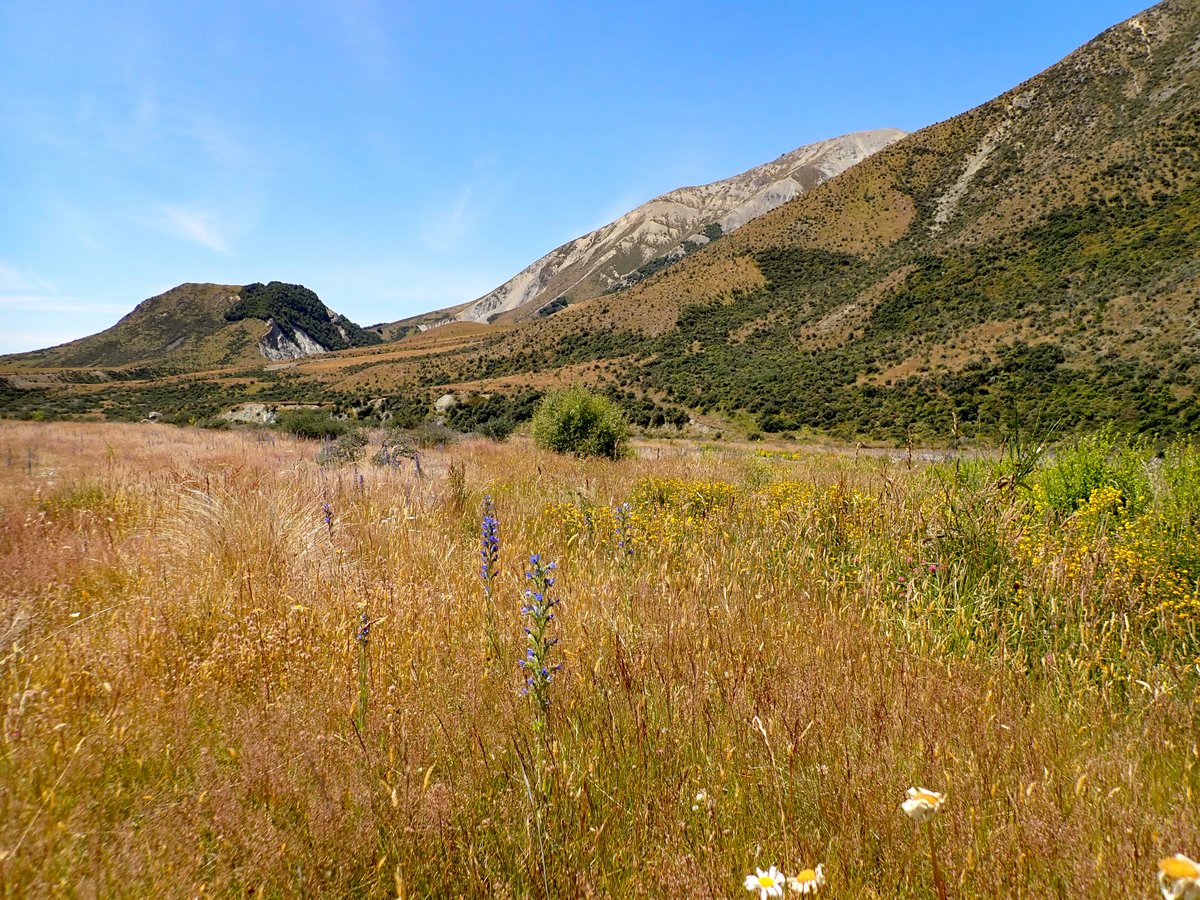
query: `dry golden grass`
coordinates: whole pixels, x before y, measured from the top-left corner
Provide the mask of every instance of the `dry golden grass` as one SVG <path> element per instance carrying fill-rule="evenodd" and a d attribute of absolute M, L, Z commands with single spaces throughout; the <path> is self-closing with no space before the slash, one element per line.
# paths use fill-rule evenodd
<path fill-rule="evenodd" d="M 1112 623 L 1141 614 L 1106 570 L 1105 534 L 1087 531 L 1088 548 L 1037 528 L 1024 504 L 986 479 L 947 481 L 946 470 L 830 454 L 769 461 L 737 452 L 660 450 L 613 464 L 552 457 L 519 440 L 505 446 L 473 441 L 424 455 L 421 468 L 321 470 L 309 445 L 272 436 L 144 426 L 3 424 L 0 433 L 0 658 L 5 712 L 0 757 L 0 880 L 7 896 L 538 896 L 744 896 L 744 874 L 775 862 L 790 872 L 823 862 L 829 897 L 935 897 L 923 834 L 899 811 L 910 784 L 948 792 L 948 804 L 933 824 L 951 897 L 1152 897 L 1157 858 L 1200 851 L 1200 720 L 1186 630 L 1149 642 Z M 557 561 L 559 677 L 544 741 L 520 688 L 522 572 L 532 552 Z M 493 496 L 501 530 L 501 572 L 496 584 L 501 657 L 489 654 L 479 559 L 479 518 L 483 496 Z M 633 500 L 633 556 L 616 545 L 613 509 Z M 985 553 L 1005 552 L 1013 570 L 980 568 Z M 373 624 L 365 651 L 355 636 L 364 610 Z M 357 709 L 364 658 L 368 705 Z M 1063 605 L 1052 617 L 1029 598 Z M 545 798 L 531 804 L 530 772 Z"/>

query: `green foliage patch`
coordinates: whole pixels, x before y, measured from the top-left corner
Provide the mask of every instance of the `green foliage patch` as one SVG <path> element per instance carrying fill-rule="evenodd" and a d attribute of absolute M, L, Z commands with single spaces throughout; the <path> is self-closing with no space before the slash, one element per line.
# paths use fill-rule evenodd
<path fill-rule="evenodd" d="M 542 396 L 541 391 L 525 390 L 511 395 L 496 393 L 486 395 L 477 393 L 469 395 L 446 411 L 445 421 L 448 426 L 460 432 L 475 432 L 496 440 L 505 440 L 518 425 L 531 419 L 538 402 Z"/>
<path fill-rule="evenodd" d="M 300 438 L 313 440 L 336 439 L 354 430 L 349 423 L 332 417 L 329 413 L 318 409 L 285 410 L 278 415 L 276 423 L 278 428 Z"/>
<path fill-rule="evenodd" d="M 618 407 L 608 399 L 577 386 L 548 393 L 540 402 L 533 416 L 531 430 L 535 442 L 541 446 L 559 453 L 615 459 L 623 455 L 627 438 L 627 428 Z"/>
<path fill-rule="evenodd" d="M 225 314 L 226 321 L 234 322 L 249 318 L 270 319 L 293 341 L 299 327 L 310 337 L 328 349 L 342 349 L 381 343 L 382 339 L 378 334 L 366 330 L 342 317 L 335 319 L 316 293 L 300 285 L 273 281 L 267 284 L 255 283 L 241 287 L 239 299 Z"/>

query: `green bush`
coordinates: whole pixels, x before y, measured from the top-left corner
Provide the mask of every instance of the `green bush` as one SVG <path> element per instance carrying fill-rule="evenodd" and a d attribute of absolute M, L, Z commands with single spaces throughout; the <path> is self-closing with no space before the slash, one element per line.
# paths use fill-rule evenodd
<path fill-rule="evenodd" d="M 338 438 L 352 429 L 346 422 L 335 419 L 326 412 L 315 409 L 300 409 L 281 412 L 276 422 L 280 429 L 301 438 L 316 440 L 328 438 Z"/>
<path fill-rule="evenodd" d="M 1046 466 L 1037 474 L 1035 489 L 1060 516 L 1072 515 L 1099 487 L 1112 487 L 1120 491 L 1122 505 L 1130 512 L 1141 512 L 1150 494 L 1150 486 L 1146 471 L 1145 454 L 1137 448 L 1121 444 L 1113 432 L 1108 429 L 1076 438 L 1057 450 Z"/>
<path fill-rule="evenodd" d="M 597 456 L 615 459 L 624 454 L 627 437 L 627 427 L 619 408 L 611 401 L 579 387 L 573 387 L 549 393 L 542 399 L 533 415 L 531 430 L 533 438 L 538 445 L 557 452 L 586 456 Z"/>
<path fill-rule="evenodd" d="M 516 424 L 511 418 L 503 417 L 488 420 L 477 427 L 477 433 L 494 441 L 503 442 L 509 437 L 516 428 Z"/>

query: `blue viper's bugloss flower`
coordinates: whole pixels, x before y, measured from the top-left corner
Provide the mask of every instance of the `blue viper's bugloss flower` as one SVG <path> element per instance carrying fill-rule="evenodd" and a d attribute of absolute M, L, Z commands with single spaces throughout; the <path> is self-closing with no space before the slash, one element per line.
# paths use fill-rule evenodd
<path fill-rule="evenodd" d="M 481 528 L 481 576 L 486 584 L 486 589 L 490 591 L 492 581 L 498 573 L 499 552 L 500 548 L 499 524 L 494 514 L 493 502 L 491 497 L 485 497 L 483 508 L 484 513 Z"/>
<path fill-rule="evenodd" d="M 356 641 L 361 645 L 365 647 L 369 641 L 371 623 L 365 610 L 360 616 L 359 627 L 356 633 Z"/>
<path fill-rule="evenodd" d="M 530 559 L 530 570 L 524 574 L 531 586 L 525 590 L 521 612 L 529 622 L 524 629 L 528 644 L 524 658 L 517 663 L 527 674 L 521 694 L 533 696 L 542 717 L 546 714 L 550 705 L 549 686 L 562 665 L 551 662 L 551 650 L 558 641 L 548 636 L 548 627 L 555 617 L 551 611 L 559 602 L 549 597 L 549 589 L 554 585 L 554 579 L 549 573 L 555 569 L 555 562 L 542 566 L 540 555 L 534 554 Z"/>
<path fill-rule="evenodd" d="M 621 504 L 615 511 L 616 523 L 615 534 L 617 538 L 618 549 L 631 556 L 633 552 L 632 527 L 632 509 L 630 504 L 626 502 Z"/>

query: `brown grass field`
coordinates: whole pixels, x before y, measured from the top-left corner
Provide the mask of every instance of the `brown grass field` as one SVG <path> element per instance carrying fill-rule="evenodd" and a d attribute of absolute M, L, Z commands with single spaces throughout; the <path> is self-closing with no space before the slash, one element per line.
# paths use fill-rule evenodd
<path fill-rule="evenodd" d="M 0 883 L 4 896 L 537 897 L 747 897 L 745 875 L 775 863 L 788 874 L 823 864 L 825 897 L 1157 898 L 1158 861 L 1177 852 L 1200 858 L 1200 539 L 1200 453 L 1187 446 L 1118 457 L 1063 453 L 1028 475 L 1002 460 L 925 463 L 815 451 L 769 457 L 743 449 L 652 445 L 617 463 L 555 457 L 519 437 L 503 445 L 475 439 L 422 453 L 421 465 L 318 467 L 314 445 L 263 432 L 0 421 L 0 710 Z M 524 573 L 534 552 L 555 563 L 551 704 L 544 720 L 522 687 Z M 500 525 L 500 565 L 489 606 L 480 572 L 480 520 L 488 495 Z M 943 811 L 920 826 L 899 809 L 910 785 L 947 793 Z M 1068 463 L 1090 460 L 1112 476 L 1061 506 Z"/>

